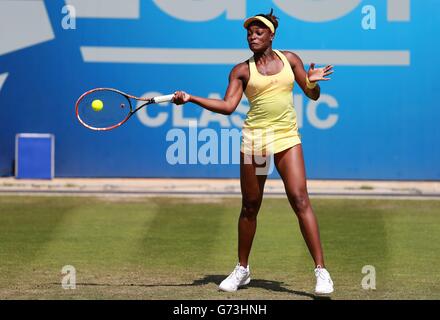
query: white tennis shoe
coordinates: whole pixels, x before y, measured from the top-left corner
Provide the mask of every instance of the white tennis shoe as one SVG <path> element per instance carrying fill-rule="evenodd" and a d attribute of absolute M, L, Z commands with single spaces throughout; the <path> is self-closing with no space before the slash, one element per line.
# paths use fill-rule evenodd
<path fill-rule="evenodd" d="M 333 282 L 328 271 L 320 266 L 319 266 L 314 270 L 316 278 L 316 282 L 315 293 L 319 295 L 324 294 L 329 294 L 333 292 L 334 290 L 333 286 Z"/>
<path fill-rule="evenodd" d="M 250 273 L 249 264 L 246 269 L 238 263 L 237 265 L 231 274 L 224 280 L 223 280 L 219 286 L 219 289 L 228 292 L 233 292 L 237 291 L 240 286 L 243 286 L 249 284 L 251 279 L 250 277 Z"/>

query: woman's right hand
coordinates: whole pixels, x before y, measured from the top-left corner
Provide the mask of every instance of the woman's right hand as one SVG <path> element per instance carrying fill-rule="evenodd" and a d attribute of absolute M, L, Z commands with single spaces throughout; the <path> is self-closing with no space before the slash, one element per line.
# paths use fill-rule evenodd
<path fill-rule="evenodd" d="M 179 105 L 184 104 L 190 101 L 191 96 L 187 93 L 183 91 L 177 91 L 174 93 L 173 102 L 177 105 Z"/>

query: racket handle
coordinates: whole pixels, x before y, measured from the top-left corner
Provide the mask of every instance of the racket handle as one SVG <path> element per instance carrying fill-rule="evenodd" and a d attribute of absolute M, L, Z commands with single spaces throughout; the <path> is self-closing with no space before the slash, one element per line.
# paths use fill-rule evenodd
<path fill-rule="evenodd" d="M 174 94 L 169 94 L 171 95 L 158 96 L 153 98 L 155 103 L 169 102 L 173 100 Z"/>

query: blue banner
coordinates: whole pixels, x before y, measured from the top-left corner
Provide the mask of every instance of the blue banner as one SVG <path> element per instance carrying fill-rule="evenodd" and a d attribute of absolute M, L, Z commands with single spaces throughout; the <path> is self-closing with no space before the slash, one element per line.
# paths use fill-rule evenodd
<path fill-rule="evenodd" d="M 242 25 L 245 18 L 258 13 L 268 13 L 272 7 L 280 22 L 273 48 L 293 51 L 300 55 L 307 69 L 311 62 L 335 65 L 332 80 L 321 84 L 321 99 L 311 102 L 295 84 L 294 99 L 304 151 L 308 179 L 363 179 L 440 180 L 440 85 L 436 78 L 440 68 L 433 58 L 439 54 L 439 2 L 435 0 L 320 0 L 223 0 L 121 0 L 19 1 L 0 1 L 0 176 L 13 175 L 15 135 L 19 133 L 49 133 L 55 135 L 55 177 L 238 177 L 239 134 L 248 109 L 246 97 L 231 116 L 217 115 L 192 104 L 178 106 L 167 103 L 142 109 L 120 128 L 106 132 L 95 132 L 82 127 L 75 117 L 74 103 L 82 93 L 96 87 L 112 87 L 136 96 L 150 96 L 184 90 L 199 96 L 223 98 L 231 68 L 253 55 L 247 46 L 246 32 Z"/>

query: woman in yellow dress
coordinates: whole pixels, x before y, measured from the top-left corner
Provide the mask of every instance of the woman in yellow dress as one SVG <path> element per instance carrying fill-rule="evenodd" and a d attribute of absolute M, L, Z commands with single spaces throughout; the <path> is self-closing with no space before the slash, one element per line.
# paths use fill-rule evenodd
<path fill-rule="evenodd" d="M 268 14 L 260 14 L 247 19 L 243 24 L 247 31 L 247 41 L 253 55 L 250 59 L 235 66 L 230 73 L 228 88 L 223 99 L 211 99 L 195 96 L 182 91 L 176 91 L 173 102 L 177 104 L 192 102 L 210 111 L 228 115 L 234 112 L 244 93 L 249 100 L 250 108 L 243 126 L 241 150 L 240 175 L 242 198 L 242 206 L 238 226 L 238 263 L 233 271 L 219 286 L 221 290 L 231 292 L 250 282 L 250 272 L 248 260 L 257 224 L 257 215 L 262 202 L 264 186 L 267 176 L 267 171 L 262 170 L 262 160 L 272 155 L 275 166 L 283 181 L 288 199 L 298 219 L 301 231 L 315 264 L 316 285 L 314 290 L 318 294 L 328 294 L 333 292 L 333 283 L 329 273 L 325 267 L 317 220 L 313 212 L 307 190 L 305 169 L 301 141 L 297 126 L 295 110 L 293 104 L 293 89 L 295 80 L 309 99 L 317 100 L 320 96 L 320 88 L 317 82 L 330 80 L 327 76 L 333 72 L 332 67 L 316 68 L 312 62 L 309 71 L 305 71 L 303 63 L 299 56 L 289 51 L 280 51 L 272 49 L 272 44 L 278 24 L 277 19 L 272 12 Z M 267 163 L 263 166 L 267 169 Z"/>

